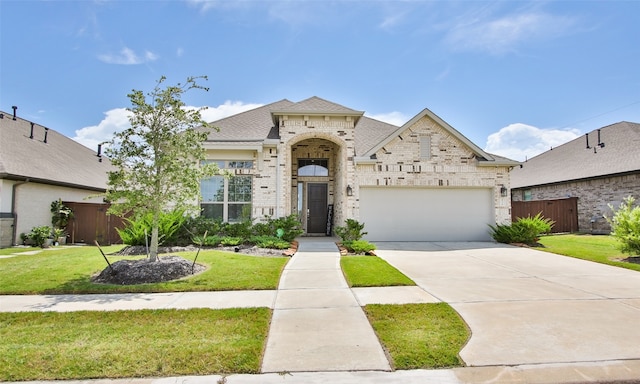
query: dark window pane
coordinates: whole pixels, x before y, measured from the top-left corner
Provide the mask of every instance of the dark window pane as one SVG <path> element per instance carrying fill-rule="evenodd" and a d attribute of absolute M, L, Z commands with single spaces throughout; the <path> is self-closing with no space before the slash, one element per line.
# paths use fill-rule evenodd
<path fill-rule="evenodd" d="M 229 202 L 251 202 L 252 180 L 251 176 L 235 176 L 229 179 L 228 194 L 229 194 L 228 199 Z"/>
<path fill-rule="evenodd" d="M 237 222 L 246 220 L 251 218 L 251 204 L 228 204 L 228 222 Z"/>
<path fill-rule="evenodd" d="M 201 204 L 202 214 L 203 217 L 209 218 L 223 220 L 223 204 Z"/>

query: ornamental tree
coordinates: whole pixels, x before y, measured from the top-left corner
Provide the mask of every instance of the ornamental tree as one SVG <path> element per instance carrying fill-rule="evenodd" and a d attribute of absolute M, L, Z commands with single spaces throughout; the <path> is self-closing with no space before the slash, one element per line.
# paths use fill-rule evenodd
<path fill-rule="evenodd" d="M 158 232 L 160 213 L 178 208 L 189 211 L 196 207 L 199 194 L 199 183 L 202 178 L 211 176 L 218 171 L 214 164 L 200 164 L 205 156 L 204 142 L 207 138 L 210 127 L 201 117 L 201 111 L 207 107 L 197 109 L 187 108 L 181 99 L 184 93 L 192 89 L 209 90 L 196 82 L 200 79 L 208 80 L 206 76 L 189 77 L 184 84 L 162 87 L 167 77 L 162 76 L 157 82 L 155 88 L 146 94 L 139 90 L 133 90 L 128 96 L 132 105 L 128 110 L 131 114 L 129 118 L 131 126 L 121 132 L 115 133 L 113 138 L 108 144 L 105 153 L 117 170 L 108 173 L 108 186 L 106 197 L 112 204 L 108 212 L 119 215 L 131 214 L 135 217 L 152 214 L 152 223 L 150 247 L 150 261 L 156 261 L 158 252 Z"/>

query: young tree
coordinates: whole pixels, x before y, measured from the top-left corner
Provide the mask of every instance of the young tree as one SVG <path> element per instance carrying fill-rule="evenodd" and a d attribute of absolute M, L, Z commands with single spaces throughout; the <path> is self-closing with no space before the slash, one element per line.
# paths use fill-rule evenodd
<path fill-rule="evenodd" d="M 189 110 L 181 100 L 184 93 L 192 89 L 209 90 L 197 84 L 198 79 L 208 79 L 204 76 L 187 78 L 186 83 L 161 88 L 167 77 L 162 76 L 157 82 L 155 88 L 145 96 L 142 91 L 134 90 L 128 96 L 132 104 L 128 111 L 132 113 L 129 118 L 131 126 L 123 131 L 116 133 L 104 152 L 118 170 L 108 173 L 108 189 L 106 195 L 107 199 L 112 202 L 110 213 L 121 215 L 129 213 L 136 215 L 153 214 L 150 248 L 150 261 L 156 261 L 158 252 L 158 234 L 159 218 L 162 211 L 177 208 L 190 209 L 198 199 L 200 179 L 216 174 L 217 168 L 212 164 L 200 165 L 205 155 L 203 144 L 208 135 L 208 128 L 212 128 L 201 118 L 201 111 L 207 107 Z"/>

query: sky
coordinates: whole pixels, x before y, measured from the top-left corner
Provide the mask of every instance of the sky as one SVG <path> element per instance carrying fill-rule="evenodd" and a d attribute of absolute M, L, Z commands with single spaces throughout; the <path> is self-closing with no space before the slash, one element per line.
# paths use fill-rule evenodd
<path fill-rule="evenodd" d="M 220 1 L 210 0 L 136 1 L 98 0 L 70 1 L 0 0 L 0 110 L 11 113 L 14 105 L 20 117 L 62 133 L 93 149 L 128 124 L 129 93 L 133 90 L 151 91 L 162 75 L 169 86 L 184 82 L 189 76 L 207 76 L 208 91 L 190 90 L 182 99 L 188 106 L 209 107 L 203 115 L 209 121 L 284 99 L 295 102 L 317 96 L 400 126 L 427 108 L 487 152 L 522 161 L 593 130 L 622 121 L 640 122 L 640 1 L 386 1 L 382 0 L 336 1 Z"/>

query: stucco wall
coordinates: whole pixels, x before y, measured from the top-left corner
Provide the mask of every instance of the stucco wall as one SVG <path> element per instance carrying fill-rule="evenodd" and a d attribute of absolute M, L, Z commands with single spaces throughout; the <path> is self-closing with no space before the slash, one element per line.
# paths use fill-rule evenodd
<path fill-rule="evenodd" d="M 626 196 L 633 196 L 640 200 L 640 173 L 622 176 L 618 176 L 557 184 L 545 186 L 512 190 L 512 197 L 514 201 L 523 201 L 523 190 L 531 190 L 532 200 L 545 200 L 569 197 L 578 197 L 578 221 L 579 231 L 597 234 L 609 233 L 611 229 L 608 223 L 603 216 L 611 217 L 613 213 L 608 204 L 617 209 Z"/>
<path fill-rule="evenodd" d="M 16 220 L 16 237 L 13 242 L 19 242 L 19 235 L 22 233 L 29 233 L 31 229 L 36 226 L 51 226 L 51 219 L 52 215 L 50 209 L 52 202 L 60 198 L 64 201 L 83 202 L 97 202 L 101 203 L 103 199 L 97 196 L 98 192 L 54 186 L 36 183 L 26 183 L 19 185 L 16 189 L 16 197 L 15 195 L 17 217 Z"/>

